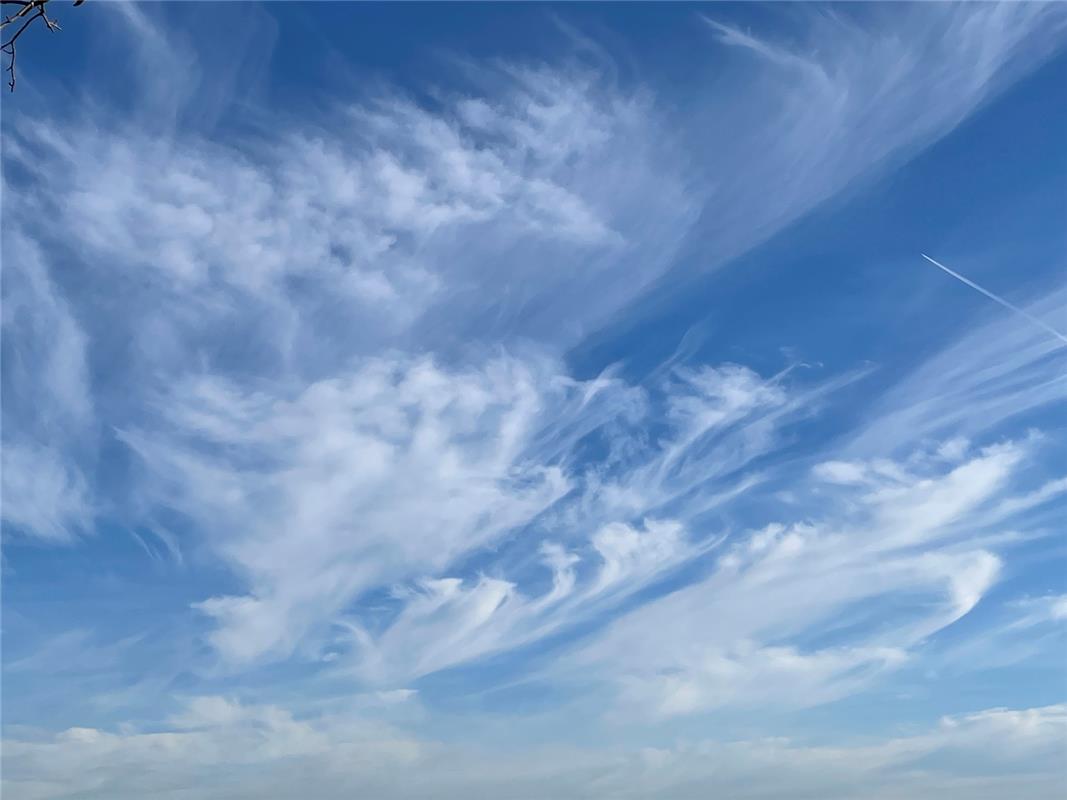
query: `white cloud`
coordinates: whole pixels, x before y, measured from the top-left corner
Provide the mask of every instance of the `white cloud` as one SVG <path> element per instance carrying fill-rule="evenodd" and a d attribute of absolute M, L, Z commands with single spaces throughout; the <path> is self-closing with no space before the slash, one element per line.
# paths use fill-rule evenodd
<path fill-rule="evenodd" d="M 712 268 L 731 258 L 872 171 L 903 160 L 949 132 L 997 92 L 1044 61 L 1062 45 L 1067 18 L 1056 5 L 1006 3 L 983 5 L 935 4 L 885 8 L 869 5 L 831 9 L 808 7 L 792 15 L 788 25 L 744 30 L 726 21 L 729 11 L 710 11 L 705 19 L 718 54 L 727 58 L 718 69 L 718 90 L 706 98 L 709 110 L 698 139 L 707 152 L 705 167 L 715 185 L 701 237 Z"/>
<path fill-rule="evenodd" d="M 54 543 L 69 542 L 75 537 L 89 530 L 94 514 L 93 502 L 84 477 L 62 456 L 49 449 L 10 441 L 3 446 L 2 461 L 2 510 L 6 534 L 23 534 Z"/>
<path fill-rule="evenodd" d="M 237 665 L 289 654 L 301 639 L 323 625 L 366 590 L 425 572 L 437 572 L 462 555 L 531 520 L 569 489 L 560 467 L 530 460 L 524 452 L 552 398 L 543 396 L 545 367 L 500 357 L 477 369 L 450 371 L 429 360 L 373 359 L 355 367 L 350 374 L 275 394 L 246 395 L 224 381 L 207 377 L 188 382 L 162 403 L 163 428 L 154 432 L 128 431 L 122 436 L 144 461 L 152 500 L 192 517 L 214 551 L 248 581 L 250 595 L 212 598 L 198 606 L 220 623 L 211 640 L 227 660 Z"/>
<path fill-rule="evenodd" d="M 860 428 L 850 445 L 849 452 L 864 456 L 893 454 L 899 443 L 948 439 L 953 451 L 961 437 L 972 438 L 998 431 L 998 427 L 1036 411 L 1067 404 L 1067 348 L 1025 320 L 994 307 L 980 324 L 963 330 L 957 339 L 920 365 L 876 402 L 869 411 L 868 423 Z M 1067 309 L 1067 289 L 1060 287 L 1025 307 L 1033 316 L 1053 318 Z"/>
<path fill-rule="evenodd" d="M 930 637 L 971 611 L 999 576 L 1001 558 L 981 548 L 975 535 L 986 528 L 984 509 L 1004 498 L 1007 486 L 1025 452 L 1025 444 L 1006 444 L 988 448 L 959 466 L 930 465 L 927 473 L 900 482 L 901 469 L 878 485 L 866 482 L 837 489 L 840 494 L 823 496 L 817 521 L 771 525 L 730 546 L 706 579 L 651 602 L 617 620 L 562 665 L 562 675 L 576 668 L 583 681 L 591 672 L 617 684 L 625 707 L 661 715 L 706 711 L 726 706 L 800 707 L 825 702 L 864 688 L 877 673 L 901 664 Z M 866 477 L 872 470 L 866 464 L 855 468 Z"/>
<path fill-rule="evenodd" d="M 856 744 L 807 744 L 786 739 L 706 740 L 682 742 L 669 747 L 635 749 L 574 747 L 524 748 L 521 753 L 420 740 L 375 721 L 338 714 L 298 719 L 281 707 L 241 705 L 221 697 L 198 697 L 158 732 L 132 730 L 116 733 L 77 727 L 43 739 L 9 738 L 4 743 L 5 795 L 21 800 L 58 800 L 69 797 L 104 798 L 281 798 L 305 793 L 324 800 L 358 795 L 388 798 L 503 796 L 514 798 L 571 798 L 706 797 L 709 791 L 741 798 L 854 798 L 859 793 L 870 798 L 962 796 L 995 799 L 1007 794 L 1027 800 L 1051 800 L 1063 791 L 1062 742 L 1067 732 L 1067 710 L 1062 705 L 1028 709 L 995 709 L 945 718 L 937 725 L 908 735 Z"/>
<path fill-rule="evenodd" d="M 1011 618 L 1001 631 L 990 631 L 991 636 L 1001 632 L 1008 633 L 1027 631 L 1043 626 L 1056 626 L 1067 620 L 1067 594 L 1049 594 L 1044 596 L 1026 597 L 1017 600 L 1009 605 L 1013 613 Z"/>
<path fill-rule="evenodd" d="M 38 246 L 14 230 L 3 237 L 3 385 L 2 512 L 6 535 L 34 537 L 54 543 L 71 541 L 91 528 L 95 508 L 89 484 L 78 465 L 79 454 L 93 438 L 93 406 L 86 360 L 87 337 L 76 319 L 70 305 L 48 273 L 47 264 Z M 5 217 L 17 215 L 17 211 L 5 211 Z"/>
<path fill-rule="evenodd" d="M 26 798 L 61 797 L 76 790 L 106 797 L 129 792 L 158 796 L 186 794 L 192 785 L 200 783 L 203 796 L 225 796 L 244 782 L 241 773 L 268 765 L 284 776 L 287 765 L 306 759 L 316 760 L 320 769 L 342 768 L 365 774 L 369 766 L 400 768 L 418 755 L 419 744 L 392 733 L 387 726 L 357 720 L 336 726 L 322 720 L 314 723 L 295 719 L 288 711 L 274 706 L 247 706 L 222 697 L 197 697 L 189 700 L 184 711 L 172 717 L 161 732 L 112 733 L 92 728 L 71 728 L 57 735 L 50 743 L 5 742 L 5 793 Z M 20 781 L 18 772 L 29 777 Z"/>
<path fill-rule="evenodd" d="M 814 475 L 821 480 L 841 484 L 861 484 L 865 482 L 867 474 L 865 465 L 853 462 L 835 461 L 828 461 L 816 465 L 813 471 Z"/>
<path fill-rule="evenodd" d="M 979 670 L 988 671 L 1024 664 L 1031 668 L 1048 668 L 1058 673 L 1061 667 L 1063 650 L 1067 637 L 1067 595 L 1049 594 L 1041 596 L 1026 596 L 1007 601 L 991 611 L 980 633 L 960 641 L 956 641 L 930 655 L 929 664 L 931 671 L 952 675 Z"/>
<path fill-rule="evenodd" d="M 131 519 L 176 510 L 241 588 L 195 604 L 214 624 L 208 639 L 230 669 L 300 655 L 372 684 L 367 706 L 410 702 L 410 679 L 530 643 L 618 607 L 719 544 L 725 553 L 710 577 L 624 614 L 566 665 L 651 714 L 822 703 L 861 689 L 979 603 L 1000 574 L 1002 556 L 971 538 L 1061 495 L 1062 480 L 1019 490 L 1026 444 L 982 445 L 997 424 L 1064 399 L 1060 352 L 1016 320 L 997 322 L 932 359 L 871 409 L 873 423 L 791 490 L 826 505 L 813 519 L 768 526 L 726 546 L 710 516 L 766 481 L 789 426 L 818 410 L 853 373 L 806 388 L 790 374 L 765 378 L 743 365 L 666 367 L 642 387 L 609 373 L 581 382 L 567 374 L 559 354 L 620 311 L 671 270 L 684 245 L 718 267 L 878 167 L 946 134 L 995 91 L 1040 62 L 1063 36 L 1062 11 L 1049 5 L 911 7 L 898 13 L 801 14 L 804 44 L 789 46 L 721 24 L 715 30 L 729 51 L 724 78 L 677 99 L 619 85 L 594 70 L 510 65 L 471 68 L 471 85 L 421 106 L 388 90 L 313 120 L 281 120 L 254 135 L 226 138 L 177 123 L 203 87 L 180 85 L 153 106 L 168 123 L 120 125 L 91 107 L 5 129 L 5 159 L 23 171 L 22 214 L 5 213 L 4 512 L 6 521 L 52 541 L 71 540 L 106 499 Z M 300 718 L 281 708 L 200 697 L 158 730 L 113 733 L 87 728 L 5 745 L 5 780 L 15 797 L 286 796 L 467 796 L 511 789 L 511 796 L 705 796 L 709 780 L 733 796 L 856 796 L 939 796 L 978 789 L 957 774 L 918 772 L 909 759 L 956 746 L 982 760 L 993 737 L 1018 732 L 1031 749 L 1001 755 L 1028 763 L 1062 728 L 1062 708 L 951 719 L 942 731 L 866 749 L 759 741 L 545 760 L 473 758 L 356 720 Z M 94 495 L 95 430 L 117 431 L 142 470 L 111 499 Z M 122 8 L 154 70 L 192 62 L 138 8 Z M 1042 761 L 1021 791 L 1051 796 L 1054 779 Z M 391 591 L 387 614 L 358 605 L 366 593 Z M 1064 307 L 1062 290 L 1029 309 L 1045 315 Z M 717 115 L 694 124 L 694 104 Z"/>
<path fill-rule="evenodd" d="M 906 652 L 890 648 L 826 648 L 810 653 L 803 653 L 792 647 L 761 647 L 742 641 L 724 649 L 706 649 L 694 662 L 661 669 L 663 674 L 622 678 L 623 699 L 627 702 L 643 705 L 652 704 L 652 710 L 659 715 L 668 716 L 727 707 L 798 708 L 820 705 L 855 692 L 880 671 L 900 665 L 906 660 Z"/>
<path fill-rule="evenodd" d="M 721 41 L 756 54 L 758 67 L 701 90 L 710 108 L 740 100 L 730 124 L 693 132 L 703 146 L 686 148 L 692 141 L 644 86 L 626 90 L 589 67 L 469 66 L 465 91 L 442 92 L 433 110 L 386 91 L 313 122 L 282 121 L 255 138 L 220 143 L 179 125 L 179 119 L 195 119 L 197 98 L 218 111 L 217 87 L 232 86 L 236 67 L 213 63 L 209 82 L 194 37 L 163 33 L 155 17 L 127 6 L 117 10 L 148 75 L 167 75 L 169 88 L 146 86 L 163 126 L 138 119 L 120 127 L 88 103 L 68 120 L 20 120 L 8 133 L 5 158 L 30 176 L 19 188 L 21 213 L 5 215 L 6 240 L 17 233 L 92 270 L 100 290 L 79 286 L 77 311 L 102 366 L 129 365 L 83 398 L 106 426 L 128 426 L 141 388 L 182 374 L 193 359 L 249 374 L 297 372 L 309 381 L 335 373 L 354 354 L 378 353 L 384 348 L 453 351 L 469 338 L 497 341 L 524 334 L 556 346 L 572 343 L 633 299 L 666 271 L 699 218 L 712 263 L 721 264 L 859 176 L 894 151 L 916 147 L 948 131 L 989 94 L 1043 60 L 1058 41 L 1063 22 L 1056 8 L 1022 4 L 1006 7 L 931 7 L 883 18 L 880 14 L 800 15 L 802 37 L 834 39 L 834 49 L 794 49 L 718 23 Z M 31 334 L 11 330 L 6 340 L 26 348 Z M 782 107 L 781 125 L 766 125 L 765 111 Z M 236 59 L 248 42 L 232 42 Z M 65 381 L 85 372 L 60 370 Z"/>
<path fill-rule="evenodd" d="M 346 625 L 352 638 L 356 672 L 366 680 L 402 682 L 448 667 L 529 643 L 610 607 L 706 549 L 689 541 L 678 523 L 647 520 L 640 529 L 621 523 L 608 524 L 591 536 L 591 549 L 596 555 L 585 559 L 555 543 L 546 543 L 541 550 L 544 565 L 552 572 L 551 585 L 540 595 L 528 598 L 510 581 L 482 576 L 469 584 L 457 578 L 425 580 L 401 595 L 402 609 L 378 636 L 353 621 Z M 579 576 L 578 568 L 587 560 L 593 564 Z"/>
<path fill-rule="evenodd" d="M 5 377 L 15 396 L 5 398 L 5 407 L 32 407 L 35 426 L 48 432 L 61 433 L 77 429 L 93 413 L 86 359 L 87 336 L 79 324 L 71 304 L 49 272 L 48 262 L 39 246 L 17 229 L 4 237 L 3 250 L 5 266 L 3 292 L 4 313 Z M 22 212 L 13 208 L 5 212 L 18 220 Z"/>
<path fill-rule="evenodd" d="M 772 446 L 775 419 L 789 414 L 784 389 L 740 368 L 701 373 L 703 383 L 669 381 L 650 399 L 674 409 L 662 441 L 649 444 L 642 435 L 649 403 L 635 403 L 635 390 L 609 378 L 581 384 L 558 375 L 551 362 L 500 357 L 473 369 L 448 369 L 429 360 L 373 359 L 354 366 L 350 374 L 286 392 L 283 386 L 249 395 L 219 377 L 192 378 L 158 401 L 159 413 L 154 431 L 129 430 L 121 434 L 147 468 L 145 489 L 153 504 L 170 507 L 194 519 L 212 549 L 249 583 L 249 595 L 211 598 L 197 606 L 220 623 L 211 640 L 231 666 L 286 656 L 310 635 L 316 640 L 364 591 L 417 578 L 422 586 L 377 643 L 362 632 L 363 674 L 396 682 L 538 638 L 642 587 L 647 581 L 706 550 L 714 540 L 689 536 L 677 521 L 640 520 L 653 509 L 676 503 L 689 515 L 691 489 L 714 475 L 738 471 Z M 438 577 L 459 559 L 488 546 L 554 506 L 541 525 L 562 539 L 543 548 L 554 582 L 547 595 L 530 599 L 509 580 L 485 577 L 468 585 L 458 578 Z M 603 461 L 580 467 L 579 446 L 589 435 L 607 435 L 627 484 L 621 487 L 602 474 Z M 703 496 L 692 504 L 701 511 L 712 501 Z M 733 481 L 741 492 L 749 484 L 743 475 Z M 582 561 L 580 583 L 574 573 L 575 559 Z"/>
<path fill-rule="evenodd" d="M 351 106 L 341 103 L 321 124 L 287 122 L 266 136 L 237 141 L 208 140 L 194 133 L 161 138 L 154 130 L 122 129 L 92 115 L 70 128 L 43 122 L 15 127 L 8 159 L 34 176 L 22 225 L 53 248 L 73 247 L 79 261 L 93 263 L 114 290 L 136 301 L 123 323 L 160 341 L 139 342 L 156 370 L 211 341 L 203 333 L 242 328 L 269 355 L 321 364 L 330 369 L 352 352 L 376 352 L 387 343 L 439 349 L 459 335 L 497 339 L 520 333 L 551 341 L 572 340 L 581 329 L 632 297 L 666 267 L 696 212 L 683 184 L 681 156 L 658 138 L 659 119 L 647 98 L 624 92 L 580 71 L 486 67 L 482 74 L 485 97 L 452 96 L 433 111 L 389 92 Z M 598 289 L 570 302 L 577 280 Z M 635 206 L 652 193 L 661 201 L 655 209 Z M 482 114 L 472 123 L 467 109 L 476 102 Z M 43 228 L 35 220 L 47 211 L 52 224 Z M 45 187 L 64 185 L 61 197 Z"/>

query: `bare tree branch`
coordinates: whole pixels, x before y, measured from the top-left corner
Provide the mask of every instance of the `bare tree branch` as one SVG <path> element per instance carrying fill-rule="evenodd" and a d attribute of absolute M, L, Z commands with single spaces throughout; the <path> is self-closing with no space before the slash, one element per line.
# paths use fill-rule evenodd
<path fill-rule="evenodd" d="M 0 5 L 16 5 L 20 6 L 18 11 L 0 20 L 0 30 L 21 20 L 22 24 L 15 33 L 0 45 L 0 52 L 9 56 L 9 61 L 5 71 L 9 73 L 9 79 L 8 84 L 10 91 L 14 92 L 16 84 L 16 43 L 20 36 L 38 19 L 42 19 L 45 26 L 52 32 L 61 30 L 57 20 L 48 16 L 45 6 L 50 0 L 0 0 Z M 75 0 L 73 6 L 80 6 L 85 0 Z"/>

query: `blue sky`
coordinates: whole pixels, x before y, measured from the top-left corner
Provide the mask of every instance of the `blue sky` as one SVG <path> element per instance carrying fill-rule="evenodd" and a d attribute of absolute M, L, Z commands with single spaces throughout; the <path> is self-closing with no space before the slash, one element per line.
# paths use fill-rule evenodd
<path fill-rule="evenodd" d="M 473 797 L 529 798 L 878 797 L 1053 798 L 1065 792 L 1067 356 L 1066 332 L 1067 14 L 1061 4 L 732 5 L 90 4 L 60 13 L 64 32 L 24 41 L 18 90 L 3 103 L 3 783 L 10 798 Z M 923 252 L 1023 311 L 1016 314 L 923 260 Z"/>

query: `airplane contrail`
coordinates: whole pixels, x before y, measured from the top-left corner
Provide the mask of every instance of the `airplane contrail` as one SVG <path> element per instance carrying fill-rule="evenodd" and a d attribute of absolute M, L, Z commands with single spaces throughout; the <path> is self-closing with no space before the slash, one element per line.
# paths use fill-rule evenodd
<path fill-rule="evenodd" d="M 1067 345 L 1067 336 L 1040 319 L 991 292 L 925 254 L 921 254 L 923 258 L 948 274 L 981 293 L 1001 305 L 1022 316 L 1051 334 L 1063 343 Z"/>

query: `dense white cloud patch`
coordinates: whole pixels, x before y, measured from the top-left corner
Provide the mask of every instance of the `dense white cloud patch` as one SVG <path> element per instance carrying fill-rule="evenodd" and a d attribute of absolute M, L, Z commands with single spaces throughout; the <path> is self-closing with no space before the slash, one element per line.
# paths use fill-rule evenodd
<path fill-rule="evenodd" d="M 136 307 L 125 309 L 131 325 L 157 339 L 147 354 L 156 369 L 168 354 L 177 358 L 237 324 L 277 357 L 332 367 L 349 352 L 375 352 L 386 343 L 409 342 L 409 328 L 417 328 L 416 348 L 443 338 L 530 335 L 549 340 L 569 339 L 629 298 L 665 269 L 696 211 L 682 180 L 682 156 L 660 136 L 660 122 L 648 99 L 608 87 L 591 74 L 524 68 L 485 71 L 492 95 L 457 95 L 433 112 L 395 94 L 339 108 L 318 125 L 289 121 L 271 135 L 224 143 L 191 133 L 168 138 L 135 129 L 116 130 L 97 118 L 82 119 L 75 129 L 39 123 L 15 131 L 9 158 L 32 173 L 35 188 L 18 220 L 53 247 L 76 246 L 79 259 L 98 265 L 112 290 L 148 303 L 142 318 Z M 598 289 L 574 303 L 575 281 Z M 640 204 L 651 193 L 660 199 L 653 209 Z M 47 229 L 34 224 L 43 213 L 52 221 Z M 45 187 L 61 185 L 65 191 L 54 196 Z"/>
<path fill-rule="evenodd" d="M 86 108 L 75 123 L 21 120 L 5 129 L 5 159 L 19 171 L 19 204 L 5 209 L 5 436 L 8 524 L 21 532 L 58 541 L 91 524 L 95 430 L 155 426 L 150 398 L 208 369 L 247 394 L 269 391 L 254 380 L 266 376 L 283 394 L 353 374 L 352 361 L 395 350 L 402 361 L 432 350 L 452 360 L 474 341 L 513 343 L 528 335 L 552 342 L 570 341 L 665 269 L 696 211 L 682 183 L 679 155 L 666 145 L 650 101 L 641 91 L 627 93 L 584 71 L 514 66 L 480 71 L 473 89 L 430 111 L 392 92 L 338 108 L 319 124 L 289 121 L 265 135 L 227 142 L 116 123 Z M 142 41 L 151 23 L 134 9 L 124 9 Z M 47 477 L 34 486 L 39 501 L 21 490 L 31 471 Z M 663 202 L 650 212 L 642 200 L 652 194 Z M 576 278 L 597 291 L 571 291 Z"/>
<path fill-rule="evenodd" d="M 412 362 L 376 359 L 356 368 L 352 374 L 311 384 L 289 400 L 266 394 L 243 396 L 224 382 L 203 378 L 179 388 L 165 407 L 164 420 L 174 426 L 174 439 L 156 432 L 125 432 L 122 437 L 137 451 L 154 478 L 148 488 L 163 502 L 194 518 L 216 549 L 252 585 L 249 596 L 211 598 L 198 606 L 221 623 L 212 640 L 227 660 L 243 664 L 266 655 L 287 655 L 309 628 L 326 620 L 365 590 L 408 576 L 414 570 L 435 572 L 461 555 L 530 520 L 567 490 L 567 480 L 558 467 L 525 459 L 523 451 L 546 401 L 531 366 L 505 359 L 490 362 L 480 371 L 448 372 L 427 359 Z"/>

